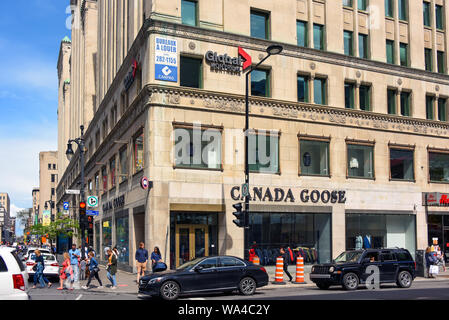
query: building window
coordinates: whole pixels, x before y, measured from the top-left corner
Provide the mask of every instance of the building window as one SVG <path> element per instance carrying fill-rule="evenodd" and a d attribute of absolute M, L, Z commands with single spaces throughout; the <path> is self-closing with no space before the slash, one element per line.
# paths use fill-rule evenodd
<path fill-rule="evenodd" d="M 385 0 L 385 14 L 388 18 L 389 17 L 393 18 L 394 14 L 393 12 L 394 8 L 393 4 L 393 0 Z"/>
<path fill-rule="evenodd" d="M 103 137 L 102 135 L 103 142 L 106 137 L 108 132 L 108 121 L 107 116 L 103 121 Z"/>
<path fill-rule="evenodd" d="M 343 0 L 343 6 L 350 7 L 352 7 L 352 0 Z"/>
<path fill-rule="evenodd" d="M 256 96 L 269 97 L 270 95 L 270 72 L 269 70 L 255 69 L 251 74 L 251 95 Z"/>
<path fill-rule="evenodd" d="M 307 22 L 301 21 L 297 21 L 297 45 L 303 47 L 307 47 L 308 45 L 308 39 Z"/>
<path fill-rule="evenodd" d="M 370 179 L 374 178 L 374 145 L 369 145 L 353 144 L 347 143 L 347 158 L 348 178 L 366 178 Z"/>
<path fill-rule="evenodd" d="M 108 189 L 108 182 L 107 167 L 105 166 L 103 166 L 101 171 L 103 183 L 103 193 L 107 191 Z"/>
<path fill-rule="evenodd" d="M 324 27 L 323 25 L 315 24 L 314 23 L 313 28 L 314 44 L 314 48 L 320 50 L 324 50 Z"/>
<path fill-rule="evenodd" d="M 363 34 L 359 34 L 359 57 L 362 58 L 367 59 L 369 58 L 368 51 L 368 35 Z"/>
<path fill-rule="evenodd" d="M 96 149 L 98 149 L 100 145 L 100 130 L 97 130 L 96 134 L 95 135 L 95 139 Z"/>
<path fill-rule="evenodd" d="M 198 22 L 197 15 L 197 1 L 186 0 L 182 0 L 181 5 L 181 12 L 182 24 L 193 26 L 197 26 L 197 20 Z"/>
<path fill-rule="evenodd" d="M 432 71 L 432 50 L 427 48 L 425 48 L 425 70 L 428 71 Z"/>
<path fill-rule="evenodd" d="M 396 108 L 396 97 L 397 91 L 393 89 L 387 89 L 387 98 L 388 110 L 388 114 L 393 114 L 393 115 L 397 113 Z"/>
<path fill-rule="evenodd" d="M 355 109 L 354 104 L 355 88 L 355 84 L 353 83 L 346 83 L 344 84 L 345 90 L 345 108 L 351 109 Z"/>
<path fill-rule="evenodd" d="M 424 26 L 426 26 L 430 27 L 431 25 L 430 9 L 430 5 L 432 5 L 428 2 L 424 1 L 423 4 L 423 16 Z"/>
<path fill-rule="evenodd" d="M 403 66 L 408 66 L 408 44 L 402 43 L 400 43 L 400 65 Z"/>
<path fill-rule="evenodd" d="M 398 12 L 399 20 L 407 21 L 408 17 L 407 12 L 407 0 L 399 0 L 398 3 Z"/>
<path fill-rule="evenodd" d="M 53 170 L 56 170 L 56 164 L 53 164 Z"/>
<path fill-rule="evenodd" d="M 51 174 L 51 182 L 53 182 L 53 184 L 56 180 L 55 176 L 57 176 L 55 174 Z"/>
<path fill-rule="evenodd" d="M 386 51 L 387 63 L 394 64 L 395 64 L 394 44 L 394 41 L 390 40 L 386 40 Z"/>
<path fill-rule="evenodd" d="M 329 165 L 330 161 L 329 156 L 329 140 L 327 139 L 308 140 L 307 138 L 300 138 L 300 174 L 303 175 L 330 176 Z"/>
<path fill-rule="evenodd" d="M 95 191 L 96 195 L 98 195 L 100 190 L 99 189 L 99 173 L 98 171 L 95 175 Z"/>
<path fill-rule="evenodd" d="M 438 101 L 438 120 L 441 121 L 447 121 L 447 106 L 446 108 L 447 103 L 447 99 L 443 98 L 439 98 Z"/>
<path fill-rule="evenodd" d="M 317 104 L 325 105 L 327 103 L 326 94 L 326 79 L 319 78 L 315 78 L 314 81 L 314 103 Z"/>
<path fill-rule="evenodd" d="M 120 183 L 126 180 L 127 179 L 128 171 L 128 161 L 127 152 L 127 148 L 126 146 L 122 148 L 119 153 L 120 169 L 120 175 L 119 179 Z"/>
<path fill-rule="evenodd" d="M 202 87 L 202 60 L 200 59 L 182 56 L 181 55 L 180 68 L 180 85 L 185 87 L 200 88 Z"/>
<path fill-rule="evenodd" d="M 449 182 L 449 153 L 429 152 L 429 174 L 431 182 Z"/>
<path fill-rule="evenodd" d="M 259 38 L 264 39 L 268 39 L 270 38 L 269 31 L 269 14 L 265 13 L 259 11 L 251 10 L 250 16 L 251 22 L 251 37 Z"/>
<path fill-rule="evenodd" d="M 51 170 L 51 164 L 49 162 L 48 166 L 48 170 Z"/>
<path fill-rule="evenodd" d="M 353 32 L 351 31 L 344 31 L 344 51 L 345 55 L 353 56 Z"/>
<path fill-rule="evenodd" d="M 298 100 L 300 102 L 309 102 L 309 97 L 308 93 L 309 89 L 308 87 L 309 77 L 306 76 L 298 75 L 297 80 Z"/>
<path fill-rule="evenodd" d="M 128 107 L 128 96 L 127 92 L 123 92 L 121 95 L 121 115 L 122 117 Z"/>
<path fill-rule="evenodd" d="M 400 98 L 401 108 L 401 115 L 404 116 L 411 116 L 410 107 L 410 93 L 408 92 L 401 92 Z"/>
<path fill-rule="evenodd" d="M 432 96 L 426 95 L 426 119 L 431 120 L 435 119 L 434 118 L 433 110 L 434 108 L 434 97 Z"/>
<path fill-rule="evenodd" d="M 114 105 L 111 111 L 111 130 L 113 129 L 117 121 L 117 105 Z"/>
<path fill-rule="evenodd" d="M 249 146 L 249 169 L 251 172 L 262 173 L 279 173 L 279 135 L 275 134 L 270 134 L 269 132 L 266 134 L 261 133 L 253 134 L 249 134 L 248 144 Z"/>
<path fill-rule="evenodd" d="M 366 11 L 367 5 L 366 0 L 358 0 L 358 10 L 361 10 Z"/>
<path fill-rule="evenodd" d="M 222 168 L 221 157 L 221 150 L 222 146 L 221 137 L 221 131 L 217 129 L 206 128 L 178 127 L 174 129 L 175 133 L 175 166 L 181 168 L 195 168 L 220 169 Z"/>
<path fill-rule="evenodd" d="M 437 51 L 437 59 L 438 73 L 445 73 L 445 61 L 444 63 L 445 57 L 445 52 L 439 51 Z"/>
<path fill-rule="evenodd" d="M 133 143 L 134 149 L 134 173 L 138 172 L 144 168 L 144 137 L 143 130 L 141 130 L 134 139 Z"/>
<path fill-rule="evenodd" d="M 414 150 L 410 150 L 395 148 L 391 147 L 390 150 L 390 178 L 393 180 L 399 180 L 414 181 Z"/>
<path fill-rule="evenodd" d="M 109 186 L 112 188 L 116 186 L 116 162 L 115 155 L 110 161 L 109 166 L 110 176 L 111 180 L 110 178 L 111 185 Z"/>
<path fill-rule="evenodd" d="M 89 194 L 92 194 L 93 192 L 93 185 L 92 180 L 89 180 L 88 183 L 88 190 Z"/>
<path fill-rule="evenodd" d="M 55 188 L 51 188 L 51 196 L 54 196 L 55 194 Z"/>
<path fill-rule="evenodd" d="M 442 30 L 444 29 L 443 9 L 443 7 L 439 5 L 435 5 L 435 9 L 436 23 L 436 28 Z"/>
<path fill-rule="evenodd" d="M 360 85 L 359 90 L 359 102 L 360 110 L 366 111 L 370 111 L 370 92 L 371 86 L 367 85 Z"/>

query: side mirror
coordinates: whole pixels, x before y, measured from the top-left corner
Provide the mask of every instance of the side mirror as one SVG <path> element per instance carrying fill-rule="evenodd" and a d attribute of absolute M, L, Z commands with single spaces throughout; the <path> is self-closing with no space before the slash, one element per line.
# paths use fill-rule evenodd
<path fill-rule="evenodd" d="M 199 272 L 203 270 L 203 267 L 201 266 L 196 266 L 194 269 L 195 272 Z"/>

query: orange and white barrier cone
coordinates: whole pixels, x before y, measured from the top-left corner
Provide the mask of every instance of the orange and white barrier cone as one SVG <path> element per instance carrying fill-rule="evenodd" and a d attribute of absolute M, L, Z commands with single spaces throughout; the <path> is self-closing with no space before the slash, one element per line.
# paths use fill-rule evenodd
<path fill-rule="evenodd" d="M 260 265 L 260 260 L 258 256 L 254 256 L 253 259 L 253 264 L 256 265 Z"/>
<path fill-rule="evenodd" d="M 294 282 L 296 284 L 306 284 L 304 274 L 304 258 L 300 256 L 301 257 L 297 257 L 296 270 L 296 278 Z"/>
<path fill-rule="evenodd" d="M 274 280 L 273 284 L 275 284 L 284 285 L 285 283 L 283 279 L 283 263 L 284 265 L 283 259 L 282 257 L 278 257 L 276 261 L 275 282 Z"/>

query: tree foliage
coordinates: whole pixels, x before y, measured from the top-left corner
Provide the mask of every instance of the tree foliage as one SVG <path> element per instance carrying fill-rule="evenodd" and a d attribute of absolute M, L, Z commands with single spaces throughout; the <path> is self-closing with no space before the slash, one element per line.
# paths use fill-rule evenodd
<path fill-rule="evenodd" d="M 55 221 L 53 221 L 47 226 L 43 226 L 42 224 L 38 224 L 31 227 L 30 231 L 29 231 L 31 235 L 36 235 L 40 237 L 48 235 L 48 238 L 52 239 L 56 239 L 58 235 L 63 235 L 68 237 L 72 237 L 74 233 L 76 233 L 79 229 L 79 223 L 74 219 L 64 215 L 60 213 L 57 213 Z"/>

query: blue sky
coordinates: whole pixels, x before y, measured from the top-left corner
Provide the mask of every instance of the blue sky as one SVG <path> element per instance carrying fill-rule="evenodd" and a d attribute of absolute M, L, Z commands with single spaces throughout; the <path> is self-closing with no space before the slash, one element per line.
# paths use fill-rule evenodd
<path fill-rule="evenodd" d="M 57 62 L 60 44 L 61 40 L 66 36 L 70 36 L 70 31 L 66 26 L 66 22 L 69 18 L 69 0 L 15 0 L 13 1 L 2 1 L 2 9 L 0 15 L 0 191 L 9 193 L 11 200 L 11 210 L 13 214 L 20 208 L 30 208 L 32 204 L 31 190 L 39 185 L 39 151 L 57 150 Z"/>

